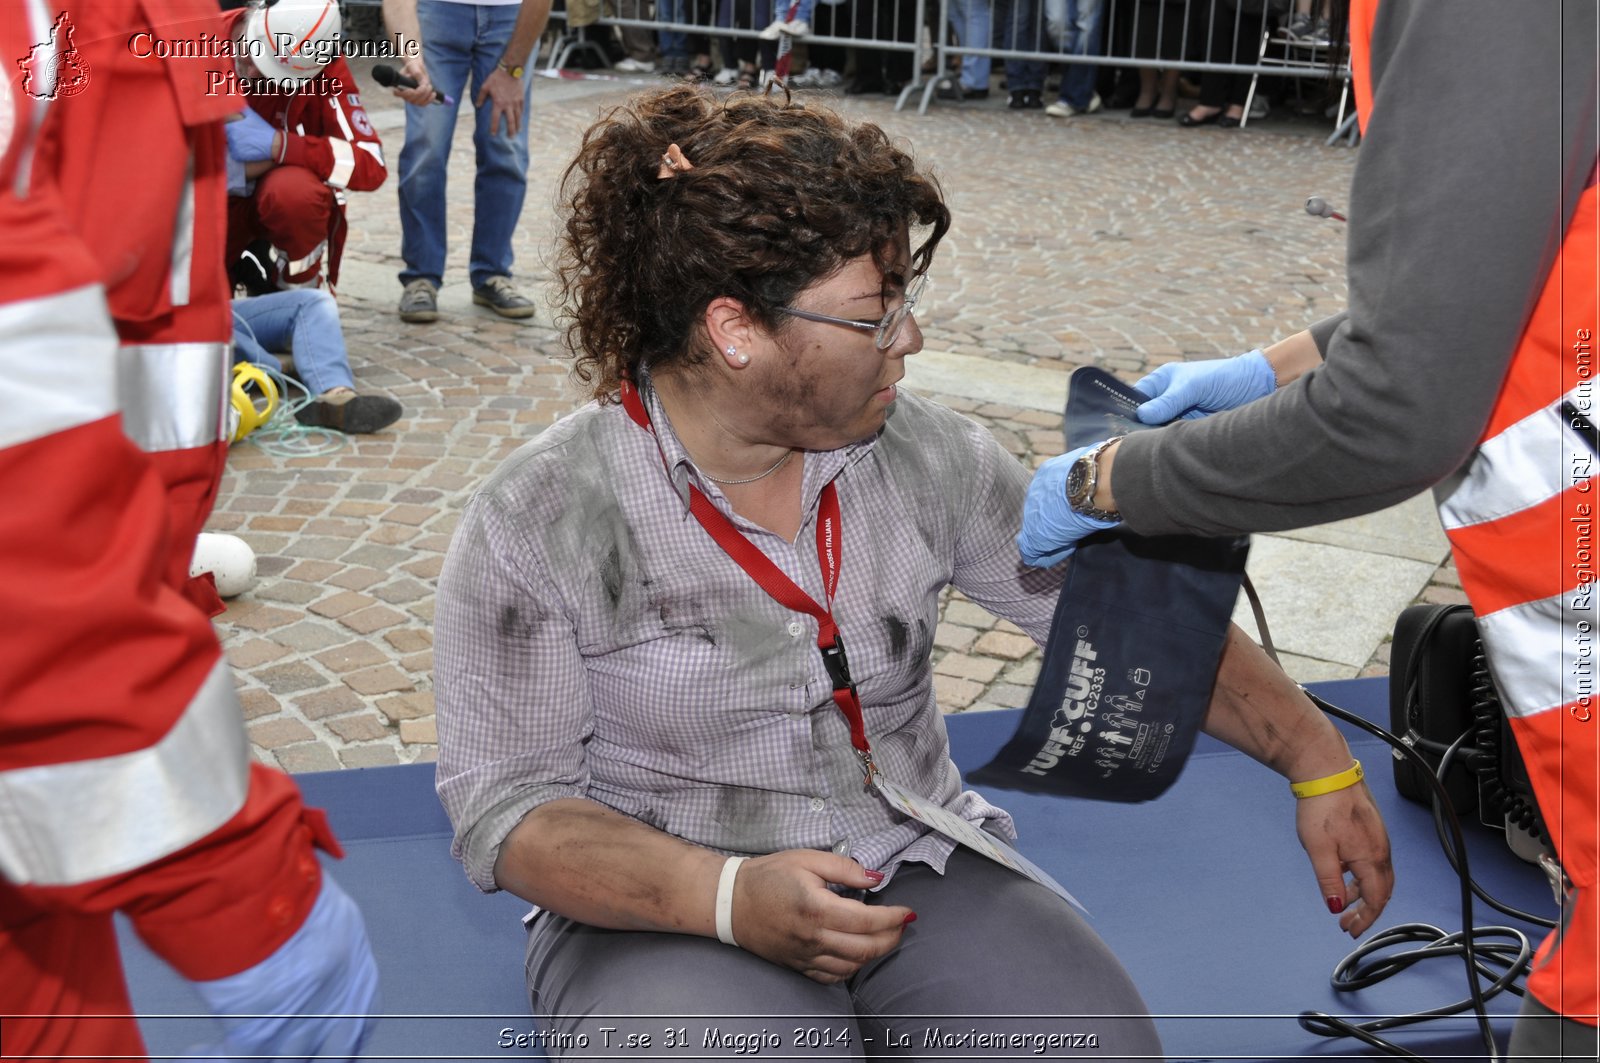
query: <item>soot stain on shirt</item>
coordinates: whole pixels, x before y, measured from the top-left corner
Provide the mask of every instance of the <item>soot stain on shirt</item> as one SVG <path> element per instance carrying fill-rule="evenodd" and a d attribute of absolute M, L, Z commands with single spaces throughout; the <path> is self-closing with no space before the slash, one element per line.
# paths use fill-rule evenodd
<path fill-rule="evenodd" d="M 702 619 L 703 609 L 695 602 L 682 603 L 673 601 L 664 596 L 655 596 L 650 600 L 657 612 L 661 628 L 670 636 L 688 635 L 699 639 L 713 646 L 717 646 L 717 639 L 706 621 Z M 642 584 L 647 593 L 653 581 L 645 580 Z"/>
<path fill-rule="evenodd" d="M 600 564 L 599 573 L 602 587 L 613 610 L 620 604 L 623 583 L 620 547 L 614 540 L 610 549 Z"/>
<path fill-rule="evenodd" d="M 513 603 L 501 607 L 498 623 L 498 630 L 501 637 L 510 640 L 525 640 L 531 637 L 533 625 Z"/>
<path fill-rule="evenodd" d="M 905 652 L 907 645 L 908 627 L 902 619 L 892 616 L 885 616 L 881 618 L 885 628 L 889 642 L 890 653 L 896 657 L 902 656 Z"/>
<path fill-rule="evenodd" d="M 772 805 L 773 796 L 765 791 L 744 787 L 724 785 L 718 789 L 712 818 L 724 833 L 724 847 L 742 852 L 770 852 L 779 845 L 774 829 L 778 816 Z"/>

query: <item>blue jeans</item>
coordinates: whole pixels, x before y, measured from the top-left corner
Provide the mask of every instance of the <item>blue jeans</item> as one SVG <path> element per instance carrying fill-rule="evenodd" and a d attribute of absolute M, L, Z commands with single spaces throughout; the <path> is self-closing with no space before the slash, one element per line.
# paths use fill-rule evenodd
<path fill-rule="evenodd" d="M 687 35 L 681 31 L 661 29 L 657 32 L 659 53 L 664 59 L 673 58 L 687 59 L 689 55 Z M 684 0 L 656 0 L 655 8 L 657 21 L 662 23 L 685 22 L 690 14 L 690 5 Z"/>
<path fill-rule="evenodd" d="M 958 42 L 962 47 L 987 48 L 991 43 L 991 13 L 989 0 L 950 0 L 950 21 Z M 989 85 L 992 60 L 987 56 L 964 55 L 961 59 L 960 85 L 968 89 L 987 89 Z"/>
<path fill-rule="evenodd" d="M 441 285 L 446 256 L 446 170 L 458 109 L 444 104 L 406 105 L 406 139 L 400 154 L 398 186 L 404 268 L 399 276 L 403 284 L 421 277 Z M 529 159 L 528 136 L 532 76 L 524 75 L 524 116 L 515 136 L 490 128 L 491 104 L 476 108 L 474 139 L 476 170 L 469 278 L 476 288 L 494 276 L 510 276 L 513 259 L 511 243 L 524 203 Z M 485 79 L 494 71 L 511 36 L 520 5 L 480 5 L 439 0 L 418 0 L 417 8 L 425 61 L 432 84 L 446 95 L 466 103 L 474 101 Z"/>
<path fill-rule="evenodd" d="M 325 290 L 297 289 L 232 300 L 234 361 L 246 361 L 281 372 L 281 361 L 270 352 L 293 352 L 296 374 L 314 396 L 339 387 L 354 388 L 336 302 Z"/>
<path fill-rule="evenodd" d="M 1065 26 L 1059 45 L 1063 56 L 1090 56 L 1099 54 L 1101 43 L 1101 31 L 1103 0 L 1065 0 Z M 1068 64 L 1063 76 L 1059 93 L 1060 100 L 1080 110 L 1087 108 L 1093 98 L 1098 74 L 1098 67 L 1086 64 Z"/>
<path fill-rule="evenodd" d="M 997 0 L 995 8 L 1002 39 L 1001 48 L 1014 51 L 1038 52 L 1043 50 L 1043 35 L 1035 0 Z M 1004 63 L 1007 88 L 1011 93 L 1027 90 L 1038 91 L 1043 87 L 1045 65 L 1042 61 L 1029 59 L 1007 59 Z"/>

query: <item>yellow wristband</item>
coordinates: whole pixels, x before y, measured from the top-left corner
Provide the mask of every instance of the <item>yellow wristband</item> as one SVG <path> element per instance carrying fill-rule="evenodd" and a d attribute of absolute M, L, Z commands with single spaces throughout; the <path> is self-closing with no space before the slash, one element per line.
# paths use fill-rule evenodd
<path fill-rule="evenodd" d="M 1290 783 L 1290 790 L 1298 800 L 1327 794 L 1347 788 L 1356 784 L 1364 778 L 1364 772 L 1359 760 L 1353 760 L 1351 767 L 1341 772 L 1320 778 L 1298 783 Z"/>

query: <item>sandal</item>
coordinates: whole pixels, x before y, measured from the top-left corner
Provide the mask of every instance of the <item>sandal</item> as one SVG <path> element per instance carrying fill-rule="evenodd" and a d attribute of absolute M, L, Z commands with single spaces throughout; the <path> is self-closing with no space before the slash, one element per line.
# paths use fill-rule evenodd
<path fill-rule="evenodd" d="M 735 89 L 743 91 L 753 91 L 757 86 L 757 80 L 758 72 L 754 70 L 747 70 L 741 69 L 735 83 Z"/>

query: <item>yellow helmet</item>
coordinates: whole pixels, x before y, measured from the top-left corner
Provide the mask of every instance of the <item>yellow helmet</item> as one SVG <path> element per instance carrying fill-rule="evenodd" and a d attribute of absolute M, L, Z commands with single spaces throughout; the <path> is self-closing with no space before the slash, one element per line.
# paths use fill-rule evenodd
<path fill-rule="evenodd" d="M 231 402 L 234 424 L 230 442 L 238 442 L 266 422 L 277 408 L 279 394 L 275 383 L 263 369 L 247 361 L 234 364 L 231 391 Z M 251 393 L 253 387 L 256 394 Z"/>

